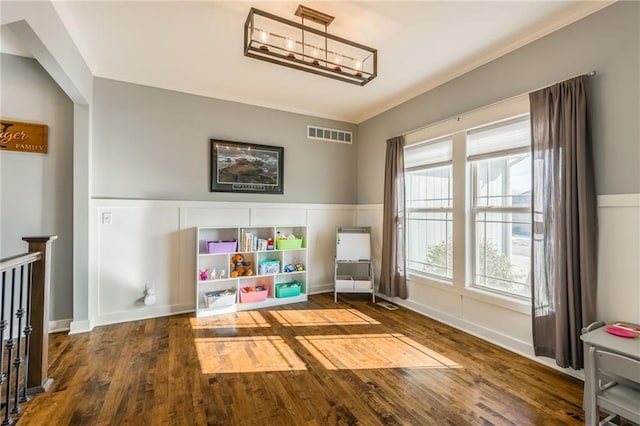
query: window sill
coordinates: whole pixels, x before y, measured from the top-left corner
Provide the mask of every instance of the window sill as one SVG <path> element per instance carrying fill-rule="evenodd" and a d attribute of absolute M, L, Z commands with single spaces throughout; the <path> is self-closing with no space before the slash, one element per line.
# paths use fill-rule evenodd
<path fill-rule="evenodd" d="M 521 313 L 530 315 L 531 311 L 531 305 L 530 301 L 520 299 L 487 291 L 473 287 L 464 288 L 464 294 L 473 299 L 488 303 Z"/>
<path fill-rule="evenodd" d="M 529 301 L 513 298 L 476 288 L 468 287 L 462 287 L 454 285 L 453 282 L 442 280 L 432 277 L 411 273 L 407 273 L 407 280 L 417 285 L 426 286 L 453 293 L 458 295 L 520 313 L 530 315 L 531 311 L 531 304 Z"/>
<path fill-rule="evenodd" d="M 423 284 L 436 284 L 442 286 L 453 287 L 453 280 L 448 280 L 444 278 L 440 278 L 435 276 L 413 272 L 407 271 L 407 280 L 417 282 Z"/>

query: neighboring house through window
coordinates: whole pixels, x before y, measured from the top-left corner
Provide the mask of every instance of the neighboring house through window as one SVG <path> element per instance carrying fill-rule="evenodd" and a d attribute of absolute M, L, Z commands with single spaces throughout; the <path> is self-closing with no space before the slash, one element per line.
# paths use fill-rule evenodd
<path fill-rule="evenodd" d="M 451 280 L 453 275 L 452 250 L 452 240 L 453 212 L 452 139 L 446 138 L 422 144 L 411 146 L 405 150 L 406 220 L 407 250 L 407 268 L 441 278 Z"/>
<path fill-rule="evenodd" d="M 472 228 L 471 237 L 473 254 L 472 263 L 474 272 L 472 285 L 520 296 L 530 297 L 531 213 L 531 192 L 532 188 L 531 171 L 530 127 L 529 116 L 523 117 L 474 130 L 467 133 L 467 149 L 471 172 Z"/>

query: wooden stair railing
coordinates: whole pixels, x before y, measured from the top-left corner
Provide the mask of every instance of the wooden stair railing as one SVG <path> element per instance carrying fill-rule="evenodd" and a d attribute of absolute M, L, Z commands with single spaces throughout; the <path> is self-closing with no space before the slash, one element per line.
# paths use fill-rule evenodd
<path fill-rule="evenodd" d="M 47 377 L 48 361 L 48 350 L 49 296 L 51 261 L 51 244 L 58 236 L 23 237 L 28 244 L 28 253 L 0 260 L 1 285 L 0 326 L 0 410 L 1 426 L 13 423 L 15 416 L 20 413 L 20 404 L 28 401 L 30 395 L 45 391 L 52 381 Z"/>

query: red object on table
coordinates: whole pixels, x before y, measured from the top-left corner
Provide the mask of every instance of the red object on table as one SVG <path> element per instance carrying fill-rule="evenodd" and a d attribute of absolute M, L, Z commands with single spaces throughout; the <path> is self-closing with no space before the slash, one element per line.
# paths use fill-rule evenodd
<path fill-rule="evenodd" d="M 605 331 L 611 334 L 622 337 L 628 338 L 632 338 L 636 337 L 634 332 L 613 326 L 608 326 L 610 327 L 605 327 Z"/>

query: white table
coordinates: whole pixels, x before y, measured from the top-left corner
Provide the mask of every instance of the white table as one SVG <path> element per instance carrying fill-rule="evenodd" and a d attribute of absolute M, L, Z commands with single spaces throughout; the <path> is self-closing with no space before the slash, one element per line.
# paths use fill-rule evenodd
<path fill-rule="evenodd" d="M 598 424 L 599 418 L 599 414 L 592 402 L 594 393 L 598 385 L 597 383 L 591 383 L 589 371 L 594 368 L 595 361 L 590 354 L 590 348 L 593 347 L 610 351 L 635 359 L 640 360 L 640 334 L 633 338 L 626 338 L 613 335 L 608 333 L 602 327 L 584 334 L 580 337 L 584 344 L 585 368 L 584 398 L 583 400 L 585 415 L 585 424 L 589 426 Z M 637 327 L 639 325 L 628 323 L 624 323 Z"/>

